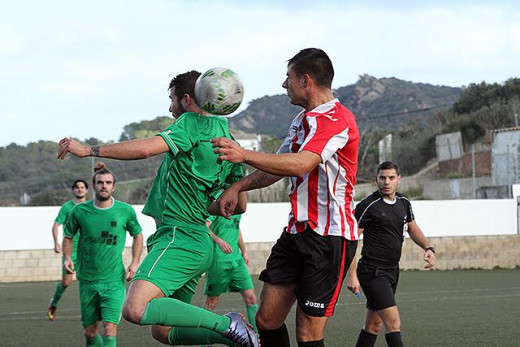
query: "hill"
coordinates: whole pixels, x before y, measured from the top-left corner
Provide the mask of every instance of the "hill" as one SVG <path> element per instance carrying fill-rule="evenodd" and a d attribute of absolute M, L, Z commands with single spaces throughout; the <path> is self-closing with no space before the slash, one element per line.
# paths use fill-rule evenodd
<path fill-rule="evenodd" d="M 366 74 L 361 76 L 355 84 L 339 88 L 334 91 L 334 95 L 356 115 L 360 129 L 364 130 L 368 128 L 398 129 L 404 123 L 413 118 L 426 119 L 431 118 L 437 111 L 449 109 L 454 103 L 458 101 L 462 92 L 462 88 L 450 87 L 404 81 L 396 78 L 383 78 L 379 79 Z M 247 108 L 229 120 L 230 128 L 252 133 L 268 134 L 279 138 L 285 136 L 290 122 L 302 108 L 290 104 L 288 96 L 281 94 L 272 96 L 266 96 L 253 100 Z"/>

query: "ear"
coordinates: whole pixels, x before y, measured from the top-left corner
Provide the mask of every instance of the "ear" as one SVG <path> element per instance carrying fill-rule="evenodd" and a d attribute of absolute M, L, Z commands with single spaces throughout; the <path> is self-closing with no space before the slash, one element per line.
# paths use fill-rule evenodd
<path fill-rule="evenodd" d="M 302 83 L 304 87 L 310 86 L 311 79 L 309 75 L 308 74 L 304 74 L 302 77 Z"/>

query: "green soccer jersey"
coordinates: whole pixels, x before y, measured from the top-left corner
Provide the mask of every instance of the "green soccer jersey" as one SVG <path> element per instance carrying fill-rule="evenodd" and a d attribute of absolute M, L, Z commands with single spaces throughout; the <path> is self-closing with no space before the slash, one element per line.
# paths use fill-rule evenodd
<path fill-rule="evenodd" d="M 169 151 L 165 154 L 156 176 L 144 207 L 143 213 L 152 217 L 160 223 L 172 225 L 185 225 L 205 229 L 205 222 L 208 216 L 207 208 L 225 186 L 239 180 L 243 177 L 242 164 L 235 164 L 225 161 L 221 163 L 217 162 L 218 155 L 213 152 L 211 139 L 219 137 L 232 138 L 229 133 L 227 119 L 219 116 L 205 116 L 190 112 L 183 114 L 171 125 L 158 135 L 162 137 L 169 147 Z M 152 239 L 157 239 L 162 236 L 153 234 Z"/>
<path fill-rule="evenodd" d="M 241 218 L 241 215 L 233 215 L 230 220 L 220 216 L 211 216 L 207 219 L 211 222 L 210 228 L 214 234 L 229 244 L 232 248 L 233 252 L 229 254 L 224 253 L 215 242 L 213 262 L 231 261 L 242 258 L 242 256 L 238 246 L 239 234 L 239 226 Z"/>
<path fill-rule="evenodd" d="M 61 207 L 57 217 L 56 216 L 55 222 L 61 225 L 65 226 L 65 224 L 72 209 L 76 206 L 76 202 L 74 200 L 70 200 L 64 204 Z M 73 239 L 73 250 L 74 254 L 76 252 L 79 236 L 79 234 L 76 234 Z"/>
<path fill-rule="evenodd" d="M 113 199 L 113 205 L 108 208 L 100 208 L 95 205 L 93 200 L 80 204 L 73 208 L 66 223 L 65 230 L 66 237 L 70 238 L 79 232 L 79 238 L 77 256 L 77 277 L 80 281 L 93 282 L 106 282 L 124 280 L 125 271 L 122 259 L 122 253 L 125 247 L 126 231 L 132 236 L 138 235 L 142 229 L 137 220 L 135 211 L 131 205 Z"/>

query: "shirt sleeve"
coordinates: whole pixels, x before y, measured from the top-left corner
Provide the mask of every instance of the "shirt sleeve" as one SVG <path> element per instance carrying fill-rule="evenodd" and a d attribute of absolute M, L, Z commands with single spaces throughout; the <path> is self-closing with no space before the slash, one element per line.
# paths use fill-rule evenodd
<path fill-rule="evenodd" d="M 66 222 L 69 210 L 64 204 L 60 209 L 58 214 L 55 220 L 55 222 L 62 225 Z"/>
<path fill-rule="evenodd" d="M 305 124 L 308 128 L 308 135 L 305 140 L 300 149 L 300 151 L 306 150 L 317 154 L 321 156 L 323 162 L 327 161 L 333 154 L 346 145 L 349 139 L 349 128 L 346 123 L 342 118 L 336 118 L 327 114 L 320 114 L 316 115 L 310 115 L 306 116 Z"/>
<path fill-rule="evenodd" d="M 368 204 L 366 200 L 362 200 L 355 208 L 355 217 L 358 223 L 358 227 L 364 229 L 367 223 L 368 220 L 369 222 L 369 217 L 366 212 L 368 205 Z"/>
<path fill-rule="evenodd" d="M 129 217 L 126 225 L 126 229 L 129 233 L 131 236 L 135 236 L 141 233 L 142 232 L 142 228 L 139 223 L 137 219 L 135 211 L 133 207 L 129 206 Z"/>
<path fill-rule="evenodd" d="M 79 225 L 77 217 L 77 209 L 74 207 L 70 212 L 66 221 L 64 225 L 64 237 L 71 238 L 72 238 L 76 235 L 79 230 Z"/>
<path fill-rule="evenodd" d="M 193 138 L 193 135 L 199 133 L 196 131 L 190 130 L 189 116 L 183 114 L 171 125 L 163 131 L 157 135 L 162 137 L 168 146 L 173 155 L 176 156 L 180 152 L 186 152 L 190 150 L 194 145 L 196 143 L 196 139 Z"/>
<path fill-rule="evenodd" d="M 407 213 L 406 217 L 407 219 L 407 223 L 409 223 L 415 220 L 414 214 L 412 208 L 412 206 L 409 200 L 405 200 L 407 206 L 406 207 L 406 213 Z"/>
<path fill-rule="evenodd" d="M 228 186 L 240 180 L 244 177 L 243 169 L 243 165 L 241 163 L 237 164 L 234 164 L 231 170 L 229 175 L 226 178 L 225 182 Z"/>

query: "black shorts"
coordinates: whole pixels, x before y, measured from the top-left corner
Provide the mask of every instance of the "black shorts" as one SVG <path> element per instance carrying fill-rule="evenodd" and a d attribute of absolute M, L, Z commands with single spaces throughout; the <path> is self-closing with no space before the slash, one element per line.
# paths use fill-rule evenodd
<path fill-rule="evenodd" d="M 344 237 L 334 236 L 321 236 L 308 227 L 303 233 L 291 234 L 284 231 L 273 247 L 267 262 L 266 269 L 261 272 L 259 279 L 265 282 L 273 284 L 286 283 L 297 283 L 295 294 L 300 308 L 307 315 L 317 317 L 332 316 L 345 276 L 356 251 L 357 241 L 347 241 Z"/>
<path fill-rule="evenodd" d="M 358 278 L 362 289 L 367 299 L 366 307 L 373 311 L 378 311 L 396 305 L 395 298 L 399 277 L 399 266 L 380 266 L 361 259 L 358 264 L 357 271 Z"/>

